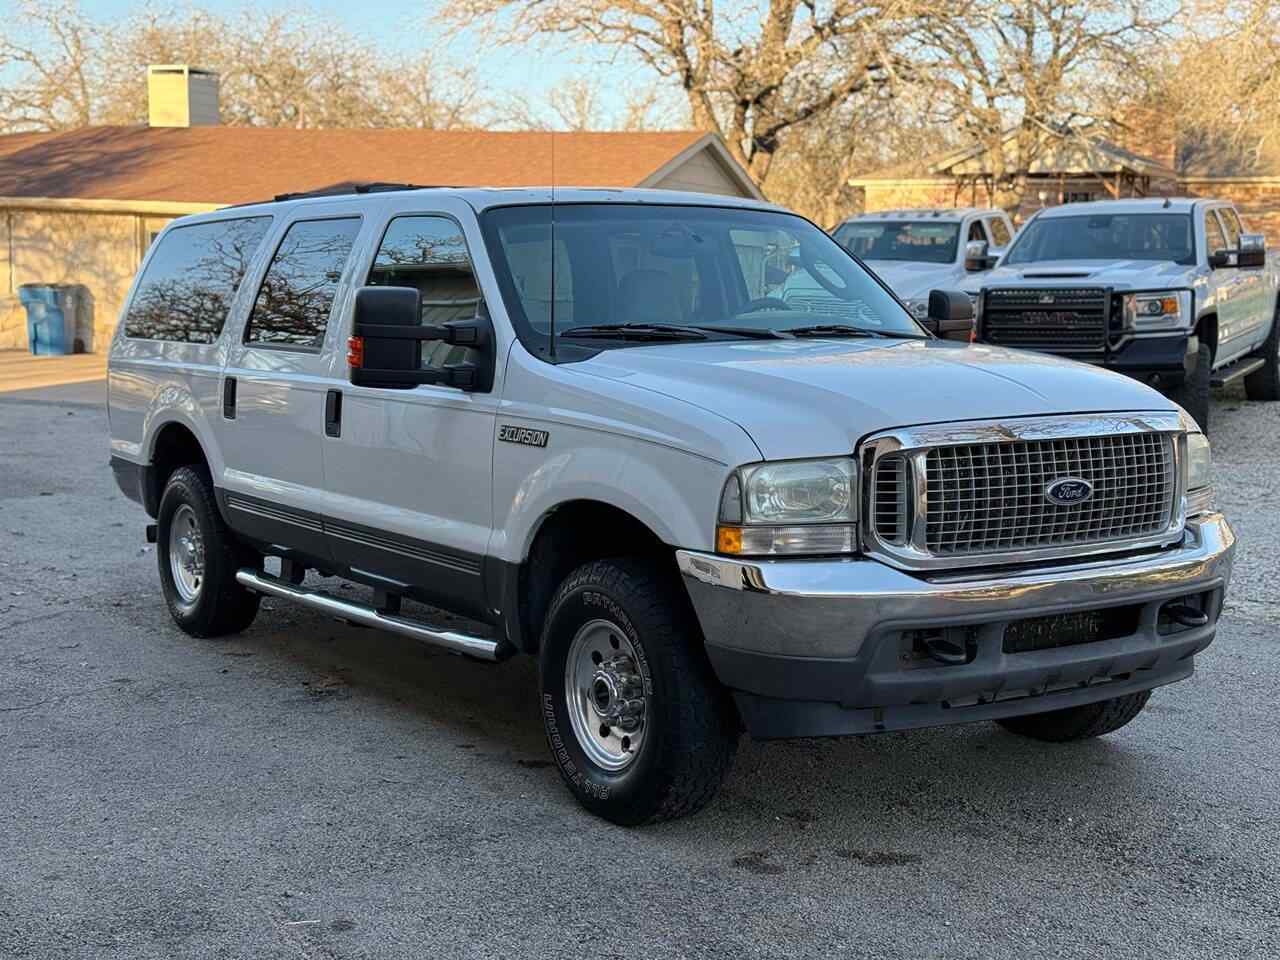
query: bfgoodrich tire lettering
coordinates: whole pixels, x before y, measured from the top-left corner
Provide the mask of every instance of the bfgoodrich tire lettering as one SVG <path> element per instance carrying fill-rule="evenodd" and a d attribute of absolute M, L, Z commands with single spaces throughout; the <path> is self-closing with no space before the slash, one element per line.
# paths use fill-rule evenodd
<path fill-rule="evenodd" d="M 261 558 L 235 540 L 217 511 L 209 473 L 200 467 L 182 467 L 171 475 L 162 494 L 158 516 L 157 558 L 163 594 L 173 619 L 182 630 L 196 637 L 213 637 L 242 631 L 251 624 L 259 608 L 260 596 L 244 589 L 234 579 L 239 566 L 257 566 Z M 180 523 L 199 543 L 199 576 L 182 577 L 177 571 L 183 560 L 174 556 L 175 550 L 184 549 L 184 531 L 175 529 Z"/>
<path fill-rule="evenodd" d="M 626 558 L 588 563 L 569 574 L 552 599 L 543 634 L 540 658 L 541 709 L 548 743 L 558 768 L 569 789 L 587 809 L 615 823 L 632 826 L 694 813 L 713 798 L 730 766 L 738 739 L 738 720 L 730 698 L 715 679 L 705 655 L 699 630 L 677 579 L 659 574 L 642 561 Z M 644 695 L 643 738 L 636 754 L 612 771 L 592 760 L 575 730 L 566 683 L 566 668 L 571 650 L 584 628 L 608 622 L 622 633 L 618 647 L 635 651 L 633 673 Z"/>

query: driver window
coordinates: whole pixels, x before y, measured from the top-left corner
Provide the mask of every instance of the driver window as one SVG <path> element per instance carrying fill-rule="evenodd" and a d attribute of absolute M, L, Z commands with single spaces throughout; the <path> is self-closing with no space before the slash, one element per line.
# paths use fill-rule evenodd
<path fill-rule="evenodd" d="M 421 323 L 434 325 L 474 317 L 483 301 L 460 226 L 449 218 L 436 216 L 394 218 L 387 228 L 367 282 L 372 285 L 417 287 L 421 296 Z M 422 368 L 441 370 L 446 364 L 480 362 L 476 351 L 470 347 L 449 344 L 442 341 L 424 341 L 422 348 Z"/>
<path fill-rule="evenodd" d="M 1219 208 L 1217 212 L 1224 230 L 1229 248 L 1233 250 L 1238 249 L 1241 230 L 1237 216 L 1233 210 L 1225 208 Z"/>
<path fill-rule="evenodd" d="M 971 224 L 968 233 L 967 242 L 977 241 L 988 242 L 988 239 L 982 225 L 982 220 L 974 220 Z"/>

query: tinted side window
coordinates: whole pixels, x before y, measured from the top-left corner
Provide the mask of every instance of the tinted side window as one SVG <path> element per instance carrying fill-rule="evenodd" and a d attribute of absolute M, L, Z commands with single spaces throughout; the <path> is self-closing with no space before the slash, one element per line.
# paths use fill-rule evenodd
<path fill-rule="evenodd" d="M 389 224 L 368 277 L 368 285 L 415 286 L 421 294 L 421 323 L 435 325 L 475 317 L 482 299 L 460 225 L 448 218 L 432 216 L 398 217 Z M 421 366 L 425 369 L 443 369 L 446 364 L 478 362 L 478 355 L 473 348 L 436 341 L 423 341 Z"/>
<path fill-rule="evenodd" d="M 304 348 L 319 348 L 322 344 L 336 292 L 360 226 L 359 217 L 329 220 L 296 222 L 289 228 L 275 254 L 257 296 L 245 335 L 247 343 L 275 344 Z"/>
<path fill-rule="evenodd" d="M 996 217 L 989 220 L 989 227 L 992 234 L 994 245 L 998 247 L 1004 247 L 1008 245 L 1012 238 L 1011 234 L 1005 222 L 1000 218 Z"/>
<path fill-rule="evenodd" d="M 232 300 L 249 265 L 271 223 L 270 216 L 209 222 L 175 228 L 166 234 L 148 264 L 125 318 L 125 332 L 127 337 L 210 344 L 220 335 Z"/>
<path fill-rule="evenodd" d="M 970 226 L 967 237 L 967 242 L 980 241 L 987 242 L 987 237 L 984 231 L 980 220 L 974 220 Z"/>
<path fill-rule="evenodd" d="M 1234 210 L 1227 208 L 1219 208 L 1218 213 L 1225 233 L 1229 248 L 1234 250 L 1238 248 L 1241 231 L 1239 220 Z"/>
<path fill-rule="evenodd" d="M 1228 248 L 1224 235 L 1218 220 L 1212 211 L 1208 211 L 1205 216 L 1206 240 L 1207 253 L 1211 255 Z"/>

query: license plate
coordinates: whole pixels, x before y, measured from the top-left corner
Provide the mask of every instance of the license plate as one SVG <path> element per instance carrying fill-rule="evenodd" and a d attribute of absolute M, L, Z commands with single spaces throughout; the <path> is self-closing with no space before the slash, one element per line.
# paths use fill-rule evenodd
<path fill-rule="evenodd" d="M 1116 618 L 1116 611 L 1094 610 L 1067 613 L 1012 622 L 1006 626 L 1003 647 L 1005 653 L 1019 653 L 1088 643 L 1123 635 L 1124 631 L 1116 632 L 1119 625 Z"/>

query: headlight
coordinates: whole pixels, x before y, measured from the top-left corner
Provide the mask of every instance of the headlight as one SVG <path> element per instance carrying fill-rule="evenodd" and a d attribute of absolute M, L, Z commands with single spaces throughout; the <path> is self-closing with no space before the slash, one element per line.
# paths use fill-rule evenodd
<path fill-rule="evenodd" d="M 1157 332 L 1190 328 L 1192 319 L 1191 290 L 1125 294 L 1122 299 L 1123 327 L 1134 332 Z"/>
<path fill-rule="evenodd" d="M 920 320 L 927 319 L 929 306 L 927 299 L 910 299 L 904 301 L 909 311 L 915 319 Z"/>
<path fill-rule="evenodd" d="M 1186 437 L 1185 455 L 1186 469 L 1186 485 L 1187 515 L 1194 516 L 1211 511 L 1213 507 L 1212 464 L 1210 443 L 1202 433 L 1188 433 Z"/>
<path fill-rule="evenodd" d="M 785 461 L 755 464 L 740 468 L 729 477 L 722 492 L 717 530 L 717 550 L 723 553 L 743 555 L 815 554 L 851 553 L 856 550 L 857 487 L 855 462 L 849 457 L 823 460 Z"/>

